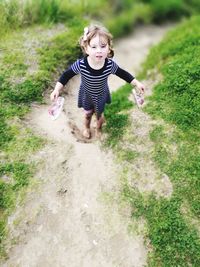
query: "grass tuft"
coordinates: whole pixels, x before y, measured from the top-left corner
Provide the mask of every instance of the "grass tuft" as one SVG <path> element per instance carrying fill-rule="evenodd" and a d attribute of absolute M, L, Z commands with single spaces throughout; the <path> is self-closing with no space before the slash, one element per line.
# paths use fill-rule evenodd
<path fill-rule="evenodd" d="M 108 105 L 105 111 L 106 121 L 107 121 L 106 125 L 105 130 L 108 134 L 105 142 L 106 144 L 107 145 L 111 147 L 115 147 L 122 138 L 125 132 L 126 128 L 129 123 L 129 118 L 127 112 L 133 105 L 133 103 L 127 99 L 132 89 L 131 85 L 126 85 L 122 87 L 117 91 L 112 94 L 112 104 Z"/>

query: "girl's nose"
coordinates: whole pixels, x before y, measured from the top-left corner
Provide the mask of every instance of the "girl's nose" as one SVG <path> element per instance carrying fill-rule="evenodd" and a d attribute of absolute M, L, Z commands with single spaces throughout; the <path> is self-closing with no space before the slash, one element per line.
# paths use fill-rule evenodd
<path fill-rule="evenodd" d="M 97 52 L 101 52 L 101 47 L 99 45 L 97 48 Z"/>

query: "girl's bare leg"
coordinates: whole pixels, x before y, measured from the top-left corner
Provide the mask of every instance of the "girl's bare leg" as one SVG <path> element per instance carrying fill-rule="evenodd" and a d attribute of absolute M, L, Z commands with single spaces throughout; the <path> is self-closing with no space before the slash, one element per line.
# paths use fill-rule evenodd
<path fill-rule="evenodd" d="M 98 118 L 97 116 L 97 126 L 96 133 L 99 138 L 101 136 L 102 126 L 105 121 L 104 114 L 100 114 L 102 115 Z"/>
<path fill-rule="evenodd" d="M 83 132 L 83 135 L 84 137 L 89 139 L 91 137 L 90 126 L 93 113 L 93 112 L 89 113 L 86 113 L 85 116 L 85 120 L 84 124 L 85 128 Z"/>

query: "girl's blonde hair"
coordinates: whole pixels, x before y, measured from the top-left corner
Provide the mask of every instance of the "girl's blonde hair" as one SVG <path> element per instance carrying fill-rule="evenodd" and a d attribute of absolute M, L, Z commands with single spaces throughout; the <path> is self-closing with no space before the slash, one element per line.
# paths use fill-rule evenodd
<path fill-rule="evenodd" d="M 111 58 L 114 56 L 113 43 L 112 44 L 113 37 L 111 34 L 104 26 L 100 25 L 93 25 L 93 24 L 85 28 L 84 29 L 84 33 L 80 38 L 79 43 L 82 50 L 84 54 L 86 53 L 85 50 L 88 45 L 89 45 L 92 38 L 98 35 L 103 38 L 106 39 L 109 47 L 109 50 L 108 57 Z"/>

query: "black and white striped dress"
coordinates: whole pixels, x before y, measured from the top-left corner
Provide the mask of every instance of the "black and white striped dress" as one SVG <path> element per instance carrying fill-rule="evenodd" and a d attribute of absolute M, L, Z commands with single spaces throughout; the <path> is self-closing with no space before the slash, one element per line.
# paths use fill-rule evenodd
<path fill-rule="evenodd" d="M 131 74 L 121 68 L 111 59 L 106 58 L 104 66 L 100 69 L 96 70 L 90 67 L 88 63 L 87 57 L 83 57 L 85 58 L 79 59 L 75 62 L 65 71 L 63 73 L 58 81 L 64 85 L 74 76 L 80 73 L 81 75 L 81 81 L 78 98 L 78 107 L 82 107 L 87 111 L 94 110 L 98 117 L 103 113 L 106 104 L 111 103 L 111 98 L 109 89 L 108 84 L 108 77 L 110 74 L 114 74 L 123 79 L 129 83 L 135 78 Z"/>

